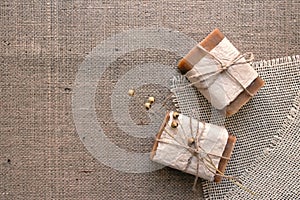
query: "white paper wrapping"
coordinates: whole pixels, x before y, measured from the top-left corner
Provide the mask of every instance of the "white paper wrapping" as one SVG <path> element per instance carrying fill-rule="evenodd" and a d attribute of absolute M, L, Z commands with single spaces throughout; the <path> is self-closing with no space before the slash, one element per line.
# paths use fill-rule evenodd
<path fill-rule="evenodd" d="M 218 168 L 220 157 L 223 153 L 228 139 L 228 133 L 226 129 L 222 127 L 207 123 L 205 123 L 205 129 L 204 127 L 204 123 L 200 122 L 197 120 L 180 114 L 178 118 L 179 124 L 177 128 L 172 128 L 171 124 L 173 120 L 173 112 L 171 112 L 169 121 L 168 121 L 164 131 L 162 133 L 160 139 L 168 142 L 169 143 L 162 142 L 158 142 L 158 144 L 155 155 L 152 159 L 154 161 L 162 164 L 185 172 L 193 175 L 197 175 L 197 166 L 198 162 L 197 158 L 193 156 L 189 165 L 188 163 L 191 156 L 191 152 L 181 146 L 179 146 L 176 140 L 181 142 L 187 146 L 188 144 L 188 138 L 195 137 L 199 123 L 200 136 L 198 141 L 199 146 L 205 151 L 200 154 L 202 158 L 208 155 L 205 153 L 217 155 L 218 156 L 210 156 L 215 167 Z M 199 164 L 198 176 L 207 180 L 213 181 L 214 179 L 215 173 L 210 172 L 202 161 Z M 169 133 L 174 134 L 174 138 L 170 137 Z M 208 166 L 210 164 L 205 161 Z"/>
<path fill-rule="evenodd" d="M 235 100 L 237 96 L 255 80 L 258 76 L 257 72 L 247 63 L 245 64 L 237 64 L 232 66 L 227 69 L 227 72 L 233 76 L 238 80 L 235 80 L 229 75 L 225 73 L 221 73 L 210 79 L 204 83 L 210 87 L 206 88 L 202 88 L 206 86 L 198 81 L 202 79 L 199 75 L 215 71 L 217 70 L 220 64 L 210 55 L 204 51 L 198 48 L 197 53 L 184 57 L 192 64 L 194 64 L 194 66 L 191 70 L 186 73 L 186 77 L 193 83 L 197 83 L 194 86 L 203 94 L 214 107 L 220 110 L 224 109 L 227 106 L 233 101 Z M 225 37 L 215 48 L 210 51 L 210 53 L 226 64 L 233 60 L 239 55 L 239 51 L 233 46 L 229 40 Z M 244 57 L 237 62 L 245 62 Z M 195 61 L 198 61 L 195 65 Z M 196 52 L 195 47 L 194 50 Z"/>

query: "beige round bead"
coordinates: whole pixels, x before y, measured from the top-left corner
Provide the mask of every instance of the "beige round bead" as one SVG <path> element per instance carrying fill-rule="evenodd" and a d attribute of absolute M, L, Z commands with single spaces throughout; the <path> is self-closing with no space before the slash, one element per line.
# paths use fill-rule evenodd
<path fill-rule="evenodd" d="M 173 118 L 176 119 L 179 117 L 179 113 L 177 112 L 173 112 Z"/>
<path fill-rule="evenodd" d="M 128 92 L 129 97 L 130 96 L 134 96 L 135 92 L 133 89 L 130 89 Z"/>
<path fill-rule="evenodd" d="M 192 138 L 188 138 L 188 145 L 191 146 L 195 141 L 195 139 L 191 137 Z"/>
<path fill-rule="evenodd" d="M 154 104 L 155 98 L 153 97 L 149 97 L 148 100 L 148 102 L 152 104 L 153 102 Z"/>
<path fill-rule="evenodd" d="M 151 104 L 148 102 L 144 104 L 145 107 L 148 111 L 151 107 Z"/>
<path fill-rule="evenodd" d="M 172 121 L 171 126 L 173 128 L 177 128 L 178 127 L 178 123 L 176 121 Z"/>

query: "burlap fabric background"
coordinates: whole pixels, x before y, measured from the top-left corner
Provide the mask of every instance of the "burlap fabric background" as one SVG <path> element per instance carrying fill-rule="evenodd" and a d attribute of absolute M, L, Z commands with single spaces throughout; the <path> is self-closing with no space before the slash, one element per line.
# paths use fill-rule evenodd
<path fill-rule="evenodd" d="M 203 192 L 192 193 L 191 189 L 194 177 L 166 168 L 154 172 L 135 174 L 122 172 L 106 166 L 94 157 L 84 146 L 76 130 L 72 113 L 72 99 L 75 79 L 80 65 L 95 47 L 107 38 L 134 28 L 150 27 L 159 28 L 163 27 L 182 32 L 197 42 L 218 26 L 242 52 L 251 51 L 255 54 L 256 60 L 273 58 L 299 54 L 299 24 L 300 2 L 291 0 L 279 1 L 135 1 L 0 1 L 0 52 L 1 56 L 0 81 L 0 199 L 201 199 Z M 135 152 L 149 152 L 153 140 L 136 138 L 128 135 L 117 128 L 109 108 L 111 91 L 120 77 L 134 66 L 146 63 L 157 62 L 172 66 L 176 65 L 178 55 L 153 49 L 144 49 L 142 45 L 139 51 L 129 53 L 110 65 L 98 85 L 95 101 L 98 119 L 109 139 L 125 150 Z M 140 88 L 140 95 L 155 94 L 159 98 L 163 98 L 168 89 L 158 87 L 154 84 Z M 150 119 L 137 110 L 132 110 L 136 123 L 147 124 Z M 285 79 L 284 75 L 276 78 Z M 286 105 L 288 111 L 290 105 Z"/>

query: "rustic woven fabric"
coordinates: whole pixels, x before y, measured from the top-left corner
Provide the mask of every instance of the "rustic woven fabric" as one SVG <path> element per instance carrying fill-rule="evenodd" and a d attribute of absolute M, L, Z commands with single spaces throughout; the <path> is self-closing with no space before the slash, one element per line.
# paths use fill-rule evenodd
<path fill-rule="evenodd" d="M 298 104 L 294 103 L 293 100 L 297 95 L 300 90 L 300 61 L 299 56 L 278 59 L 253 63 L 253 66 L 267 83 L 256 96 L 241 109 L 238 113 L 231 117 L 226 119 L 213 108 L 195 88 L 190 87 L 185 90 L 175 90 L 175 94 L 177 98 L 178 106 L 182 113 L 192 115 L 200 120 L 221 125 L 225 125 L 229 132 L 237 136 L 237 141 L 234 152 L 226 171 L 228 175 L 239 177 L 246 186 L 253 190 L 258 192 L 258 196 L 252 197 L 260 199 L 264 197 L 267 199 L 271 198 L 270 194 L 273 194 L 272 198 L 281 198 L 291 192 L 287 190 L 289 186 L 299 182 L 299 178 L 294 170 L 297 166 L 293 164 L 280 168 L 280 163 L 287 163 L 299 159 L 299 148 L 289 149 L 285 149 L 280 153 L 274 153 L 279 158 L 271 160 L 263 160 L 272 150 L 272 149 L 278 142 L 280 135 L 285 145 L 289 144 L 293 147 L 293 143 L 297 144 L 297 139 L 299 135 L 299 122 L 289 119 L 293 125 L 285 135 L 286 122 L 284 120 L 289 114 L 290 110 L 293 106 L 298 108 Z M 235 190 L 228 197 L 240 192 L 232 182 L 224 180 L 219 184 L 203 181 L 202 184 L 205 198 L 210 199 L 224 199 L 228 191 Z M 173 79 L 173 89 L 180 88 L 190 83 L 183 76 Z M 291 175 L 289 177 L 284 174 L 274 173 L 279 169 Z M 251 198 L 250 193 L 242 193 L 244 198 Z M 296 193 L 299 193 L 299 184 L 296 184 L 295 189 Z M 262 166 L 265 171 L 261 172 L 255 171 Z M 285 189 L 281 187 L 286 181 L 288 182 Z M 295 138 L 288 139 L 290 134 L 295 136 Z M 245 176 L 249 172 L 253 177 Z M 279 178 L 277 182 L 273 182 L 275 178 Z M 236 199 L 243 199 L 240 195 Z M 263 179 L 265 182 L 258 182 Z M 276 77 L 286 77 L 282 79 Z M 280 129 L 283 133 L 278 133 Z M 259 163 L 262 159 L 263 164 Z M 271 177 L 274 179 L 266 179 Z M 258 179 L 255 183 L 255 178 Z"/>
<path fill-rule="evenodd" d="M 300 180 L 299 176 L 300 160 L 299 154 L 300 150 L 300 91 L 291 106 L 290 112 L 275 136 L 271 145 L 268 150 L 268 152 L 265 156 L 257 160 L 253 167 L 243 178 L 244 182 L 255 191 L 256 195 L 252 196 L 240 190 L 234 189 L 227 194 L 227 199 L 295 199 L 299 198 L 300 192 L 300 188 L 299 184 Z"/>
<path fill-rule="evenodd" d="M 76 0 L 72 1 L 44 0 L 46 1 L 1 0 L 0 5 L 0 123 L 0 199 L 198 199 L 202 197 L 200 185 L 197 193 L 191 192 L 194 177 L 168 168 L 142 173 L 132 173 L 121 171 L 103 164 L 87 147 L 83 137 L 79 135 L 77 117 L 73 111 L 74 104 L 72 100 L 75 94 L 77 76 L 81 71 L 80 67 L 95 48 L 108 38 L 112 38 L 121 33 L 139 28 L 151 27 L 156 30 L 166 28 L 173 31 L 172 36 L 178 32 L 186 35 L 188 39 L 177 43 L 160 41 L 165 46 L 184 44 L 182 53 L 189 50 L 191 42 L 200 41 L 217 26 L 242 52 L 252 51 L 258 60 L 298 54 L 300 49 L 299 40 L 299 13 L 300 6 L 298 0 L 271 1 L 250 1 L 244 0 L 222 1 L 213 0 L 205 1 L 194 0 L 190 1 L 175 0 L 159 1 L 152 0 L 138 1 Z M 130 135 L 120 129 L 113 118 L 111 108 L 111 96 L 119 78 L 134 68 L 149 63 L 159 63 L 174 70 L 181 55 L 165 50 L 147 46 L 141 42 L 139 49 L 122 56 L 108 66 L 97 82 L 87 82 L 87 84 L 97 85 L 94 102 L 97 119 L 108 139 L 126 152 L 135 152 L 142 153 L 149 152 L 154 138 L 141 138 Z M 138 88 L 136 97 L 130 104 L 131 116 L 135 123 L 141 125 L 151 123 L 150 118 L 139 109 L 135 110 L 138 100 L 150 94 L 156 95 L 160 102 L 168 92 L 168 88 L 152 83 Z M 116 54 L 122 52 L 121 48 L 133 43 L 134 39 L 130 41 L 124 37 L 114 50 Z M 280 76 L 273 79 L 283 80 L 291 74 L 279 70 Z M 140 77 L 147 77 L 154 74 L 146 70 Z M 156 79 L 160 79 L 159 73 L 155 73 Z M 130 163 L 139 167 L 142 163 Z M 290 105 L 281 104 L 288 110 Z M 291 95 L 285 103 L 292 101 Z M 126 164 L 126 157 L 121 164 Z M 82 115 L 82 121 L 87 119 Z M 149 136 L 156 134 L 151 132 Z"/>

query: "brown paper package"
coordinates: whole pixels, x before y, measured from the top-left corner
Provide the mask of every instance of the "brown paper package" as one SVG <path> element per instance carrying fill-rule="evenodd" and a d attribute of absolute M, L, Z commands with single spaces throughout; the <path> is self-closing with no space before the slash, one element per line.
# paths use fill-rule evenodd
<path fill-rule="evenodd" d="M 230 116 L 238 112 L 240 108 L 248 102 L 251 98 L 247 91 L 244 90 L 243 92 L 238 95 L 236 99 L 229 104 L 223 112 L 225 112 L 226 116 Z M 219 29 L 216 29 L 206 37 L 200 44 L 203 47 L 208 51 L 210 51 L 214 48 L 222 41 L 225 36 L 221 33 Z M 264 86 L 265 82 L 259 77 L 257 77 L 247 88 L 248 91 L 252 94 L 256 94 L 260 89 L 260 88 Z M 193 68 L 193 67 L 187 60 L 183 58 L 178 64 L 178 68 L 182 74 L 184 74 Z M 191 51 L 189 54 L 192 53 Z"/>
<path fill-rule="evenodd" d="M 169 113 L 167 113 L 165 118 L 160 128 L 158 133 L 157 133 L 155 142 L 152 149 L 150 157 L 151 159 L 152 160 L 155 155 L 158 144 L 158 142 L 157 140 L 161 138 L 162 133 L 166 126 L 167 122 L 168 122 L 170 117 Z M 236 137 L 232 135 L 229 135 L 225 148 L 222 155 L 224 157 L 230 158 L 234 148 L 234 146 L 236 142 Z M 218 170 L 224 174 L 226 169 L 227 163 L 228 165 L 229 160 L 222 158 L 221 159 L 219 163 Z M 221 176 L 216 175 L 214 178 L 214 182 L 218 183 L 221 182 L 222 178 Z"/>

